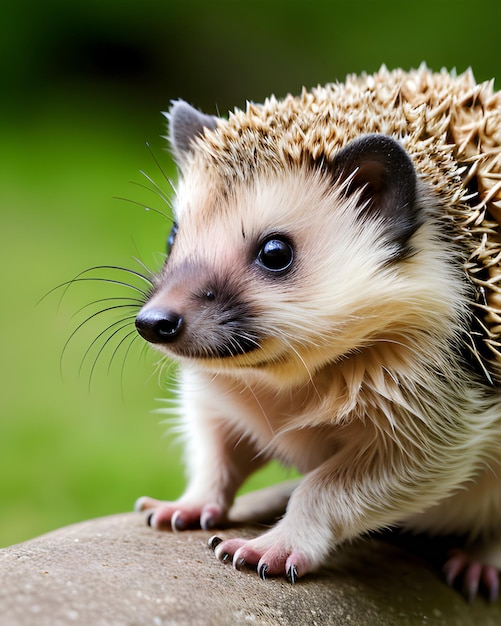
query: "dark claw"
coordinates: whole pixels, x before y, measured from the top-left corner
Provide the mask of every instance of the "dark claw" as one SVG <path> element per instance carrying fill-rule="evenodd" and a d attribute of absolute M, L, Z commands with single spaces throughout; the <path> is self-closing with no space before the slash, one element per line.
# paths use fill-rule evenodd
<path fill-rule="evenodd" d="M 208 541 L 208 546 L 213 550 L 223 541 L 220 537 L 216 536 L 212 536 Z"/>
<path fill-rule="evenodd" d="M 202 530 L 206 530 L 207 531 L 213 529 L 216 525 L 213 519 L 209 517 L 205 518 L 201 518 L 200 522 L 200 526 Z"/>
<path fill-rule="evenodd" d="M 464 582 L 463 587 L 464 593 L 468 600 L 471 605 L 474 601 L 478 592 L 482 567 L 479 563 L 474 563 L 469 566 L 466 570 L 464 577 Z"/>
<path fill-rule="evenodd" d="M 488 600 L 492 603 L 496 601 L 498 597 L 499 593 L 499 574 L 497 568 L 490 566 L 485 566 L 481 574 L 481 581 L 486 592 Z"/>
<path fill-rule="evenodd" d="M 268 571 L 268 566 L 267 564 L 263 564 L 259 567 L 258 572 L 259 577 L 264 581 L 265 579 L 266 581 L 266 575 Z"/>
<path fill-rule="evenodd" d="M 237 559 L 234 564 L 235 569 L 240 570 L 242 570 L 244 567 L 246 563 L 245 559 L 242 557 L 241 557 Z"/>
<path fill-rule="evenodd" d="M 224 552 L 221 556 L 221 561 L 224 563 L 228 562 L 230 559 L 230 554 L 228 552 Z"/>
<path fill-rule="evenodd" d="M 152 525 L 152 520 L 154 513 L 151 513 L 147 516 L 146 521 L 147 524 L 150 528 Z"/>
<path fill-rule="evenodd" d="M 179 515 L 174 515 L 171 522 L 172 526 L 172 529 L 176 531 L 181 531 L 186 529 L 187 525 L 184 519 Z"/>
<path fill-rule="evenodd" d="M 495 603 L 498 599 L 499 595 L 499 591 L 498 584 L 495 585 L 489 588 L 488 593 L 488 598 L 490 603 Z"/>
<path fill-rule="evenodd" d="M 286 574 L 287 580 L 292 584 L 296 583 L 298 576 L 297 569 L 295 565 L 291 565 L 288 570 Z"/>
<path fill-rule="evenodd" d="M 466 599 L 470 605 L 474 604 L 478 591 L 478 585 L 471 585 L 471 587 L 464 586 L 463 594 Z"/>

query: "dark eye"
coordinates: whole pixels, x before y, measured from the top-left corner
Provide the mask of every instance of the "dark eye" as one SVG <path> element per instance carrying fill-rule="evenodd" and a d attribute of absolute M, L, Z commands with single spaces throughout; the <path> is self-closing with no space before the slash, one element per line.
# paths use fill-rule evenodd
<path fill-rule="evenodd" d="M 289 269 L 292 265 L 294 257 L 294 251 L 292 246 L 288 239 L 282 236 L 273 235 L 267 238 L 260 247 L 257 257 L 257 261 L 262 267 L 271 272 L 283 272 Z"/>
<path fill-rule="evenodd" d="M 178 223 L 174 222 L 166 242 L 166 248 L 167 256 L 169 255 L 172 249 L 178 230 Z"/>

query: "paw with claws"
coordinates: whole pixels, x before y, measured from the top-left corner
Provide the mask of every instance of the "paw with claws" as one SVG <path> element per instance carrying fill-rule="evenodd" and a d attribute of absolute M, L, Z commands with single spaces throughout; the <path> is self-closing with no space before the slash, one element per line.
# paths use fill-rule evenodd
<path fill-rule="evenodd" d="M 463 593 L 470 602 L 474 601 L 480 589 L 484 590 L 490 602 L 495 602 L 499 594 L 499 572 L 497 567 L 488 564 L 464 550 L 457 549 L 451 552 L 443 567 L 447 583 L 451 586 L 459 583 L 462 587 Z"/>
<path fill-rule="evenodd" d="M 147 519 L 149 526 L 157 530 L 168 530 L 179 531 L 188 529 L 201 528 L 204 530 L 209 530 L 215 527 L 225 519 L 225 513 L 221 505 L 214 503 L 196 503 L 186 502 L 181 499 L 173 502 L 161 501 L 146 497 L 142 497 L 137 500 L 134 507 L 136 511 L 151 511 Z"/>
<path fill-rule="evenodd" d="M 239 570 L 248 567 L 255 569 L 262 580 L 271 577 L 284 577 L 291 583 L 295 583 L 299 577 L 317 568 L 317 562 L 300 549 L 292 546 L 286 542 L 274 537 L 273 530 L 252 540 L 238 539 L 222 540 L 219 536 L 214 536 L 209 539 L 208 546 L 214 550 L 216 557 L 224 563 L 232 563 L 234 568 Z"/>

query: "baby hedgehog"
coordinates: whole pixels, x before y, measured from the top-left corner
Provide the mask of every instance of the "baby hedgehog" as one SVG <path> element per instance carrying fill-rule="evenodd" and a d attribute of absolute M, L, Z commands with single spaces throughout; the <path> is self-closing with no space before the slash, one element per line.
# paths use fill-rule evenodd
<path fill-rule="evenodd" d="M 181 100 L 174 103 L 168 115 L 171 147 L 180 171 L 167 259 L 135 321 L 140 336 L 180 363 L 180 412 L 185 428 L 189 482 L 184 495 L 172 503 L 141 497 L 136 509 L 150 511 L 149 524 L 156 529 L 213 528 L 228 521 L 236 491 L 248 476 L 272 458 L 296 468 L 304 477 L 291 491 L 284 517 L 255 539 L 211 540 L 218 559 L 256 568 L 261 577 L 285 575 L 291 582 L 323 565 L 330 553 L 343 543 L 370 531 L 396 526 L 422 533 L 457 535 L 463 543 L 445 564 L 449 584 L 462 579 L 473 597 L 481 584 L 492 600 L 498 595 L 498 567 L 493 558 L 501 533 L 501 233 L 501 98 L 490 83 L 476 84 L 472 74 L 433 73 L 424 66 L 412 72 L 386 69 L 277 100 L 273 97 L 220 118 L 202 114 Z"/>

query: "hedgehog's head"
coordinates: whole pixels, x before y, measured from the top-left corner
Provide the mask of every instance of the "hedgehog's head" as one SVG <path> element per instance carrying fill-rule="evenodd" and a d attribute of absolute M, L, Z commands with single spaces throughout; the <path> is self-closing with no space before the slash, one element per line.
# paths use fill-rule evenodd
<path fill-rule="evenodd" d="M 253 128 L 253 120 L 243 115 L 224 121 L 200 113 L 182 101 L 174 105 L 169 116 L 171 144 L 181 172 L 175 207 L 175 223 L 169 238 L 167 260 L 155 283 L 154 293 L 136 318 L 137 331 L 160 350 L 180 360 L 189 360 L 210 369 L 247 376 L 256 371 L 290 384 L 306 380 L 321 367 L 376 342 L 401 340 L 402 329 L 420 328 L 435 315 L 449 320 L 450 294 L 434 263 L 444 262 L 437 244 L 431 253 L 429 238 L 419 237 L 426 218 L 413 163 L 399 142 L 381 134 L 363 135 L 339 149 L 333 157 L 313 155 L 295 143 L 296 159 L 279 143 L 283 140 L 272 121 Z"/>

